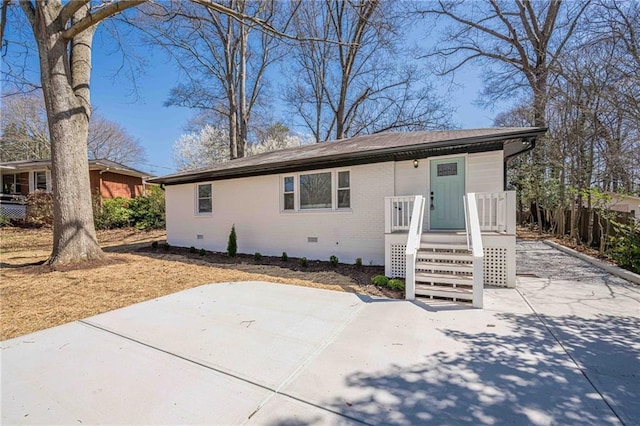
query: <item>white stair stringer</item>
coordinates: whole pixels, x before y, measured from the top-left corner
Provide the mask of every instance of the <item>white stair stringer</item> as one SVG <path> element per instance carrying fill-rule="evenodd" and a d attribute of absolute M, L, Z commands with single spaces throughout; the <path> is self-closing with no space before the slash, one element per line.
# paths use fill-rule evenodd
<path fill-rule="evenodd" d="M 466 244 L 458 241 L 426 241 L 422 240 L 416 259 L 415 278 L 416 283 L 415 290 L 416 296 L 450 299 L 456 301 L 473 301 L 473 257 Z"/>

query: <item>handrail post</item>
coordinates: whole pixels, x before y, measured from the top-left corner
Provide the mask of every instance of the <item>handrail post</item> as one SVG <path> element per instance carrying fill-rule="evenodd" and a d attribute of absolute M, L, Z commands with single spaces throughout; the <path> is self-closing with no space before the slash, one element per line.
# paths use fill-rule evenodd
<path fill-rule="evenodd" d="M 391 233 L 392 225 L 391 226 L 392 220 L 393 220 L 391 215 L 392 213 L 392 198 L 390 197 L 385 197 L 385 234 L 389 234 Z"/>
<path fill-rule="evenodd" d="M 483 245 L 478 212 L 476 193 L 469 193 L 467 196 L 467 204 L 469 220 L 473 259 L 473 307 L 478 308 L 483 308 L 483 303 L 484 277 L 483 270 L 484 254 Z"/>
<path fill-rule="evenodd" d="M 516 235 L 516 191 L 506 191 L 505 210 L 505 223 L 506 233 L 509 235 Z"/>
<path fill-rule="evenodd" d="M 423 196 L 415 196 L 411 216 L 405 254 L 406 254 L 405 289 L 405 299 L 410 300 L 415 300 L 415 267 L 417 252 L 420 246 L 422 232 L 425 200 Z M 407 201 L 407 206 L 410 204 Z"/>

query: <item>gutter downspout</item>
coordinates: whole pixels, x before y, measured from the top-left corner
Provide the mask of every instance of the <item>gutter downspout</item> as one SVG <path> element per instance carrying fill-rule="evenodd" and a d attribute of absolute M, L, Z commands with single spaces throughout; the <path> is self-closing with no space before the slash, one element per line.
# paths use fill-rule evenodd
<path fill-rule="evenodd" d="M 523 150 L 513 154 L 506 156 L 503 161 L 503 190 L 507 192 L 507 164 L 508 160 L 517 156 L 525 153 L 534 149 L 536 145 L 537 140 L 536 136 L 532 138 L 528 138 L 527 140 L 522 140 L 529 142 L 530 146 Z"/>

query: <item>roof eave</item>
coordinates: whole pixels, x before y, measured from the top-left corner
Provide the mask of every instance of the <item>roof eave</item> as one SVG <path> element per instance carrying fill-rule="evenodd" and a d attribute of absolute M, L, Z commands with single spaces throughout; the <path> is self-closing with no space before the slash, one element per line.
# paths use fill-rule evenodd
<path fill-rule="evenodd" d="M 175 176 L 160 177 L 148 180 L 149 182 L 167 185 L 172 185 L 246 177 L 283 173 L 291 173 L 299 171 L 377 163 L 382 162 L 426 158 L 435 155 L 443 155 L 470 152 L 484 152 L 504 149 L 504 142 L 515 139 L 529 139 L 534 140 L 540 135 L 545 133 L 546 129 L 533 128 L 526 132 L 520 131 L 486 136 L 481 136 L 405 146 L 394 147 L 362 152 L 352 152 L 320 157 L 303 158 L 298 160 L 262 164 L 230 169 L 212 170 Z"/>

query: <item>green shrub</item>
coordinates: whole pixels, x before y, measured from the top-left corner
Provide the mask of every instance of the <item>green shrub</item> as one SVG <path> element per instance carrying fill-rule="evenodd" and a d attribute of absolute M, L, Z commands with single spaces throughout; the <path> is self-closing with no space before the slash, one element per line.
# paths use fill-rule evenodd
<path fill-rule="evenodd" d="M 235 229 L 235 225 L 233 225 L 228 239 L 227 252 L 229 256 L 234 257 L 236 256 L 237 252 L 237 237 Z"/>
<path fill-rule="evenodd" d="M 281 256 L 281 260 L 284 262 L 288 262 L 288 256 L 286 252 L 283 252 Z"/>
<path fill-rule="evenodd" d="M 168 242 L 163 245 L 163 249 L 166 251 L 169 251 L 171 248 L 170 244 Z"/>
<path fill-rule="evenodd" d="M 333 255 L 329 258 L 330 265 L 335 268 L 336 267 L 337 267 L 339 262 L 339 258 L 337 256 Z"/>
<path fill-rule="evenodd" d="M 146 195 L 136 197 L 130 201 L 129 206 L 130 212 L 130 224 L 141 230 L 157 229 L 161 229 L 165 227 L 165 201 L 164 192 L 158 187 L 151 187 Z"/>
<path fill-rule="evenodd" d="M 356 268 L 361 268 L 363 264 L 362 262 L 362 258 L 359 257 L 355 259 L 355 264 Z"/>
<path fill-rule="evenodd" d="M 153 241 L 151 244 L 151 249 L 154 251 L 156 251 L 158 247 L 158 243 L 157 241 Z"/>
<path fill-rule="evenodd" d="M 201 256 L 205 256 L 206 254 L 206 250 L 204 248 L 200 248 L 202 249 L 199 249 L 198 254 Z"/>
<path fill-rule="evenodd" d="M 147 195 L 136 197 L 132 199 L 127 199 L 120 197 L 102 200 L 99 194 L 93 194 L 93 200 L 94 216 L 96 228 L 101 229 L 112 229 L 133 226 L 141 230 L 145 230 L 161 228 L 165 228 L 165 213 L 164 192 L 158 187 L 152 187 Z"/>
<path fill-rule="evenodd" d="M 262 260 L 263 257 L 261 253 L 257 252 L 255 253 L 254 254 L 254 260 L 258 262 Z"/>
<path fill-rule="evenodd" d="M 627 224 L 622 224 L 612 220 L 612 224 L 616 232 L 616 236 L 608 238 L 610 247 L 607 254 L 615 261 L 617 265 L 636 273 L 640 273 L 640 222 L 636 221 L 635 223 Z"/>
<path fill-rule="evenodd" d="M 405 284 L 403 280 L 397 279 L 393 278 L 395 279 L 390 279 L 387 284 L 388 288 L 389 288 L 393 290 L 403 291 L 405 288 Z"/>
<path fill-rule="evenodd" d="M 383 275 L 377 275 L 372 278 L 372 284 L 376 286 L 383 287 L 384 287 L 388 286 L 389 280 L 390 279 Z"/>
<path fill-rule="evenodd" d="M 303 257 L 299 259 L 299 263 L 301 267 L 305 267 L 305 269 L 308 265 L 308 261 L 306 257 Z"/>
<path fill-rule="evenodd" d="M 131 200 L 120 197 L 102 200 L 97 213 L 94 217 L 96 228 L 101 229 L 113 229 L 126 227 L 130 225 L 131 215 L 131 211 L 129 208 L 129 204 Z"/>
<path fill-rule="evenodd" d="M 197 250 L 194 246 L 190 246 L 192 247 L 189 247 L 189 253 L 195 254 L 197 251 Z"/>
<path fill-rule="evenodd" d="M 53 198 L 51 193 L 48 193 L 41 190 L 37 190 L 26 196 L 26 206 L 27 204 L 25 222 L 30 225 L 35 226 L 51 226 L 53 223 Z"/>

